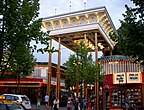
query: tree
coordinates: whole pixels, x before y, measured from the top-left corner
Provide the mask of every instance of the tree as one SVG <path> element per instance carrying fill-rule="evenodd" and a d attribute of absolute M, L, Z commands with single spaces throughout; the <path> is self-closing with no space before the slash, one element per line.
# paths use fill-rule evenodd
<path fill-rule="evenodd" d="M 23 76 L 29 75 L 33 69 L 35 60 L 33 54 L 34 50 L 36 50 L 42 52 L 51 51 L 47 48 L 49 48 L 49 42 L 47 42 L 51 39 L 48 37 L 48 32 L 44 33 L 41 29 L 41 27 L 42 19 L 38 19 L 39 1 L 40 0 L 1 0 L 0 5 L 0 74 L 1 72 L 0 77 L 1 79 L 5 77 L 5 72 L 11 70 L 12 74 L 14 74 L 18 72 L 18 74 L 23 73 L 24 73 Z M 37 45 L 33 45 L 33 46 L 30 44 L 32 41 L 37 43 L 36 44 L 40 43 L 45 45 L 45 47 L 43 48 L 37 48 Z M 15 77 L 15 76 L 16 75 L 12 76 Z M 14 68 L 16 67 L 17 69 Z M 28 72 L 27 74 L 25 73 Z"/>
<path fill-rule="evenodd" d="M 123 13 L 124 19 L 125 20 L 121 20 L 121 26 L 118 30 L 118 32 L 119 36 L 116 36 L 114 39 L 119 42 L 116 45 L 114 50 L 114 54 L 121 54 L 134 57 L 138 57 L 138 56 L 143 54 L 144 52 L 144 1 L 140 0 L 131 0 L 135 5 L 135 7 L 134 8 L 128 7 L 126 4 L 126 11 L 124 15 Z"/>
<path fill-rule="evenodd" d="M 31 75 L 31 74 L 34 69 L 36 59 L 34 57 L 31 53 L 29 49 L 24 47 L 26 46 L 22 44 L 19 48 L 17 48 L 12 56 L 12 59 L 10 59 L 9 64 L 11 67 L 11 69 L 9 70 L 7 70 L 13 74 L 6 75 L 4 76 L 11 78 L 15 78 L 17 82 L 17 94 L 19 94 L 20 78 L 24 78 L 30 75 Z"/>
<path fill-rule="evenodd" d="M 85 46 L 83 42 L 81 42 L 79 47 L 78 48 L 76 52 L 76 54 L 70 55 L 69 59 L 68 60 L 64 65 L 65 65 L 67 69 L 66 70 L 64 73 L 66 76 L 66 82 L 68 87 L 75 86 L 76 86 L 76 84 L 82 85 L 81 86 L 81 90 L 80 93 L 82 98 L 82 86 L 83 84 L 85 89 L 87 86 L 87 84 L 94 84 L 97 79 L 96 79 L 100 72 L 100 68 L 99 64 L 98 67 L 95 62 L 94 62 L 92 58 L 92 54 L 89 54 L 89 49 Z"/>
<path fill-rule="evenodd" d="M 35 64 L 35 60 L 36 60 L 27 47 L 26 49 L 24 44 L 22 47 L 22 45 L 18 48 L 16 49 L 12 56 L 12 57 L 9 62 L 7 66 L 8 66 L 6 71 L 10 72 L 12 74 L 5 75 L 4 78 L 23 78 L 27 76 L 31 75 L 31 73 L 34 69 Z"/>
<path fill-rule="evenodd" d="M 64 73 L 66 76 L 67 81 L 68 79 L 69 85 L 70 86 L 75 86 L 77 81 L 76 80 L 77 78 L 79 83 L 81 82 L 79 81 L 90 79 L 87 81 L 87 85 L 88 83 L 90 84 L 94 84 L 96 76 L 95 72 L 97 68 L 99 71 L 99 66 L 98 68 L 92 58 L 92 54 L 90 53 L 89 55 L 88 50 L 89 49 L 85 47 L 83 43 L 81 43 L 79 48 L 77 49 L 76 54 L 70 55 L 70 56 L 64 65 L 65 65 L 67 69 L 66 69 Z"/>

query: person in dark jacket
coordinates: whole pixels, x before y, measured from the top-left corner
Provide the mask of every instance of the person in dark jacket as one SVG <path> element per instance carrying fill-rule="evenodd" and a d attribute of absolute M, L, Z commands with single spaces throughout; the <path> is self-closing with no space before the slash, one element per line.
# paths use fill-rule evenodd
<path fill-rule="evenodd" d="M 74 107 L 75 105 L 74 110 L 79 110 L 79 99 L 77 98 L 76 97 L 75 102 Z"/>
<path fill-rule="evenodd" d="M 86 110 L 87 106 L 87 100 L 84 96 L 83 101 L 83 106 L 84 110 Z"/>

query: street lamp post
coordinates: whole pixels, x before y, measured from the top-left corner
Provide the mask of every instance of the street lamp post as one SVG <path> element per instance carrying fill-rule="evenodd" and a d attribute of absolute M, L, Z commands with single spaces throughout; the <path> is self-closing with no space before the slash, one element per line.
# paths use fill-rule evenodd
<path fill-rule="evenodd" d="M 82 101 L 83 88 L 83 80 L 82 79 L 84 78 L 81 78 L 80 81 L 80 87 L 81 87 L 80 91 L 81 89 L 80 94 L 80 110 L 82 110 L 82 105 L 83 99 Z M 82 68 L 83 71 L 83 61 L 82 63 L 78 62 L 78 66 L 79 64 Z M 83 73 L 82 72 L 84 71 L 79 72 L 81 73 L 81 77 L 83 77 Z"/>
<path fill-rule="evenodd" d="M 82 78 L 80 80 L 80 110 L 82 110 L 82 100 L 83 88 L 83 84 L 82 86 L 83 82 Z M 83 63 L 82 63 L 78 61 L 77 63 L 73 63 L 75 66 L 76 64 L 77 74 L 78 72 L 78 65 L 82 67 L 82 69 L 83 71 Z M 81 70 L 80 73 L 82 77 L 82 73 L 82 72 Z"/>

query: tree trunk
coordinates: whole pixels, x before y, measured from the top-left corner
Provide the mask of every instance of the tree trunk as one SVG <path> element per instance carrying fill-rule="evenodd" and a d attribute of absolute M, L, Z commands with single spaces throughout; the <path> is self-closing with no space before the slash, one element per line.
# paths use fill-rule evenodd
<path fill-rule="evenodd" d="M 87 81 L 84 81 L 84 96 L 87 100 Z"/>
<path fill-rule="evenodd" d="M 20 75 L 21 74 L 17 73 L 17 92 L 15 93 L 20 94 Z"/>

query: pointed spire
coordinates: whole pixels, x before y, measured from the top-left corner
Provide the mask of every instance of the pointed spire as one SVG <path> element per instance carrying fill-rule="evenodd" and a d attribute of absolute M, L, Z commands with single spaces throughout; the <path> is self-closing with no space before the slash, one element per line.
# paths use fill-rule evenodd
<path fill-rule="evenodd" d="M 58 8 L 56 4 L 54 7 L 55 14 L 55 16 Z"/>
<path fill-rule="evenodd" d="M 84 9 L 86 9 L 87 0 L 83 0 L 84 5 Z"/>
<path fill-rule="evenodd" d="M 69 4 L 70 10 L 71 13 L 72 2 L 70 0 Z"/>

